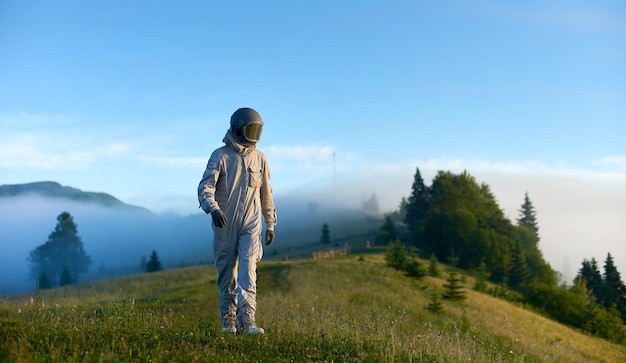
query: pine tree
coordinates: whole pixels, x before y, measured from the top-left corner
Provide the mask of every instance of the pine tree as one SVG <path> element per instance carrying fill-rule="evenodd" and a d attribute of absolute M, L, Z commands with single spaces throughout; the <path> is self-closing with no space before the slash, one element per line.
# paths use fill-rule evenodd
<path fill-rule="evenodd" d="M 63 270 L 60 278 L 59 285 L 60 286 L 70 285 L 70 284 L 74 283 L 72 275 L 70 270 L 66 265 Z"/>
<path fill-rule="evenodd" d="M 425 185 L 419 169 L 420 168 L 416 168 L 411 194 L 408 199 L 406 206 L 405 222 L 409 229 L 413 240 L 415 244 L 418 248 L 422 248 L 423 244 L 424 226 L 426 214 L 428 210 L 430 197 L 430 189 Z"/>
<path fill-rule="evenodd" d="M 397 270 L 405 270 L 408 259 L 404 245 L 398 240 L 390 242 L 387 248 L 385 259 L 387 263 L 387 266 L 391 267 Z"/>
<path fill-rule="evenodd" d="M 329 244 L 331 241 L 329 229 L 329 227 L 327 223 L 324 223 L 322 227 L 321 235 L 320 240 L 321 244 L 326 245 L 324 244 Z"/>
<path fill-rule="evenodd" d="M 484 261 L 481 261 L 478 271 L 474 287 L 475 290 L 483 292 L 487 291 L 487 280 L 489 279 L 490 275 L 489 271 L 487 271 L 486 265 Z"/>
<path fill-rule="evenodd" d="M 605 295 L 604 290 L 604 283 L 603 278 L 599 269 L 598 264 L 595 258 L 590 259 L 592 260 L 583 260 L 581 269 L 579 270 L 578 274 L 585 282 L 586 286 L 593 294 L 598 302 L 602 302 L 599 299 Z"/>
<path fill-rule="evenodd" d="M 377 244 L 382 245 L 386 245 L 395 240 L 398 239 L 398 234 L 395 225 L 391 219 L 390 215 L 386 215 L 384 224 L 382 225 L 376 238 Z"/>
<path fill-rule="evenodd" d="M 416 278 L 417 279 L 421 279 L 426 276 L 426 272 L 419 261 L 415 258 L 409 258 L 406 264 L 405 269 L 407 276 Z"/>
<path fill-rule="evenodd" d="M 91 263 L 91 259 L 85 252 L 83 244 L 78 234 L 76 225 L 70 213 L 66 212 L 62 212 L 57 218 L 57 223 L 54 230 L 49 236 L 46 242 L 30 252 L 29 259 L 31 272 L 30 277 L 34 280 L 40 280 L 44 272 L 51 283 L 60 281 L 64 268 L 68 269 L 73 282 L 77 282 L 79 274 L 88 272 L 88 268 Z"/>
<path fill-rule="evenodd" d="M 38 282 L 38 288 L 41 289 L 48 289 L 53 287 L 53 286 L 46 273 L 47 272 L 43 272 L 37 282 Z"/>
<path fill-rule="evenodd" d="M 458 263 L 458 258 L 454 256 L 454 251 L 450 251 L 448 258 L 448 271 L 447 283 L 443 285 L 445 291 L 442 296 L 446 299 L 454 301 L 461 301 L 466 299 L 466 294 L 463 288 L 461 278 L 458 272 L 456 267 Z"/>
<path fill-rule="evenodd" d="M 429 276 L 434 277 L 440 277 L 440 272 L 438 266 L 438 260 L 435 254 L 431 253 L 429 261 Z"/>
<path fill-rule="evenodd" d="M 626 287 L 622 281 L 620 274 L 614 263 L 612 255 L 608 252 L 604 267 L 604 277 L 605 295 L 602 301 L 603 305 L 608 308 L 614 304 L 626 322 Z"/>
<path fill-rule="evenodd" d="M 516 289 L 520 288 L 524 286 L 530 282 L 531 277 L 531 273 L 529 269 L 527 264 L 525 255 L 519 243 L 515 243 L 511 252 L 511 258 L 508 282 L 509 287 Z"/>
<path fill-rule="evenodd" d="M 442 296 L 446 299 L 454 301 L 461 301 L 466 299 L 465 291 L 463 290 L 463 286 L 461 282 L 461 279 L 459 274 L 455 268 L 450 268 L 448 271 L 448 278 L 446 279 L 447 283 L 443 285 L 445 291 Z"/>
<path fill-rule="evenodd" d="M 431 297 L 430 301 L 427 306 L 427 310 L 429 310 L 429 311 L 437 314 L 443 312 L 444 308 L 442 303 L 440 299 L 440 295 L 441 294 L 436 291 L 431 292 Z"/>
<path fill-rule="evenodd" d="M 406 219 L 408 202 L 407 198 L 403 196 L 399 204 L 397 214 L 398 212 L 398 220 L 403 221 L 403 223 Z"/>
<path fill-rule="evenodd" d="M 532 231 L 534 235 L 537 243 L 540 240 L 538 224 L 536 218 L 536 213 L 533 205 L 528 195 L 528 191 L 525 194 L 524 202 L 519 210 L 520 214 L 519 218 L 517 220 L 518 225 L 523 226 L 527 228 Z"/>
<path fill-rule="evenodd" d="M 362 207 L 365 212 L 376 213 L 380 212 L 379 211 L 379 204 L 378 199 L 375 192 L 373 192 L 370 198 L 364 202 L 363 201 Z"/>
<path fill-rule="evenodd" d="M 157 253 L 156 250 L 153 250 L 148 262 L 147 262 L 145 271 L 149 273 L 158 271 L 162 270 L 161 262 L 160 261 Z"/>

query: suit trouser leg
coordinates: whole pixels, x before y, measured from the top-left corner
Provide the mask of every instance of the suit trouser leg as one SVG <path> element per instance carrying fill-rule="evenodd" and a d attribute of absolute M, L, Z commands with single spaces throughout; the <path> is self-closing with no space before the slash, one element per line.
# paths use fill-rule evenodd
<path fill-rule="evenodd" d="M 220 233 L 216 231 L 213 247 L 217 272 L 217 282 L 219 290 L 219 307 L 221 323 L 223 327 L 234 325 L 236 321 L 237 291 L 238 266 L 237 257 L 238 252 L 237 247 L 237 243 L 223 239 Z"/>
<path fill-rule="evenodd" d="M 255 319 L 256 312 L 257 272 L 257 262 L 262 258 L 262 247 L 260 241 L 260 235 L 256 234 L 244 234 L 240 237 L 238 250 L 239 256 L 239 273 L 237 283 L 238 300 L 237 309 L 237 319 L 239 324 L 245 328 L 256 324 Z"/>

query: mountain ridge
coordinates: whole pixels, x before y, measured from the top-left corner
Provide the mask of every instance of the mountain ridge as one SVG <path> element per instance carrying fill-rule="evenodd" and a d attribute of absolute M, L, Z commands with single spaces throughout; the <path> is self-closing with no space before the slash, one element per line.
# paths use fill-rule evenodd
<path fill-rule="evenodd" d="M 149 212 L 146 208 L 125 203 L 110 194 L 102 192 L 96 192 L 84 191 L 80 189 L 68 186 L 64 186 L 57 182 L 53 181 L 39 181 L 30 183 L 18 184 L 8 184 L 0 185 L 0 199 L 35 195 L 50 198 L 66 199 L 78 202 L 92 203 L 108 207 L 132 210 L 141 210 Z"/>

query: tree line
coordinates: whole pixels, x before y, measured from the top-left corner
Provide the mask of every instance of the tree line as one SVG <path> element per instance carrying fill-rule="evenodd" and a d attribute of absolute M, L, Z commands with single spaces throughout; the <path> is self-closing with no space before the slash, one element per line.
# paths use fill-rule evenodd
<path fill-rule="evenodd" d="M 448 261 L 452 255 L 456 267 L 474 274 L 477 278 L 477 290 L 486 289 L 484 282 L 489 281 L 493 286 L 506 288 L 492 288 L 489 292 L 526 304 L 556 320 L 622 344 L 626 342 L 626 289 L 609 253 L 604 265 L 605 273 L 601 274 L 595 259 L 584 260 L 578 275 L 570 286 L 564 283 L 559 285 L 557 273 L 544 258 L 538 246 L 540 238 L 539 227 L 535 210 L 529 195 L 525 193 L 519 212 L 519 216 L 514 223 L 505 217 L 488 185 L 477 183 L 474 177 L 465 171 L 459 174 L 439 170 L 430 185 L 426 185 L 417 167 L 409 198 L 403 198 L 397 211 L 387 214 L 378 234 L 377 243 L 385 245 L 397 241 L 417 251 L 418 255 L 425 259 L 435 258 L 439 261 Z"/>
<path fill-rule="evenodd" d="M 78 283 L 80 274 L 87 273 L 92 262 L 90 257 L 86 252 L 81 238 L 78 233 L 78 229 L 73 217 L 69 212 L 65 211 L 58 215 L 56 225 L 45 243 L 41 244 L 29 253 L 28 260 L 30 267 L 30 279 L 36 281 L 38 289 L 44 289 Z M 142 260 L 140 267 L 146 272 L 153 272 L 161 270 L 162 268 L 157 252 L 153 250 L 149 261 Z"/>

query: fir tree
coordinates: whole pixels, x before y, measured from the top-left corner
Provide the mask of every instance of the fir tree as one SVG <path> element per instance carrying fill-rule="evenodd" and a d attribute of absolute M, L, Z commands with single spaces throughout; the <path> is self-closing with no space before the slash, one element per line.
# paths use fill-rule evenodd
<path fill-rule="evenodd" d="M 329 227 L 327 223 L 324 223 L 322 227 L 321 235 L 320 240 L 321 244 L 326 245 L 324 244 L 329 244 L 331 241 L 329 229 Z"/>
<path fill-rule="evenodd" d="M 408 227 L 415 245 L 419 248 L 423 248 L 424 223 L 429 206 L 430 194 L 430 188 L 426 186 L 420 172 L 419 168 L 416 168 L 411 194 L 408 199 L 406 206 L 405 222 Z"/>
<path fill-rule="evenodd" d="M 66 265 L 63 270 L 60 278 L 59 285 L 60 286 L 70 285 L 70 284 L 74 283 L 72 275 L 70 270 Z"/>
<path fill-rule="evenodd" d="M 405 270 L 408 259 L 404 245 L 398 240 L 396 240 L 388 244 L 385 259 L 388 266 L 393 268 L 397 270 Z"/>
<path fill-rule="evenodd" d="M 598 302 L 600 302 L 600 298 L 604 296 L 604 283 L 603 278 L 599 269 L 598 264 L 595 258 L 591 258 L 591 260 L 583 259 L 582 266 L 578 273 L 578 274 L 585 282 L 586 286 L 593 294 Z"/>
<path fill-rule="evenodd" d="M 378 199 L 375 192 L 373 192 L 370 198 L 364 202 L 363 201 L 362 207 L 365 212 L 376 213 L 380 212 L 379 211 L 379 204 Z"/>
<path fill-rule="evenodd" d="M 438 266 L 438 260 L 435 254 L 436 253 L 431 253 L 429 261 L 429 276 L 434 277 L 440 277 L 440 272 Z"/>
<path fill-rule="evenodd" d="M 403 196 L 399 204 L 397 214 L 398 212 L 398 220 L 403 221 L 407 220 L 406 219 L 407 210 L 408 202 L 407 198 Z"/>
<path fill-rule="evenodd" d="M 518 289 L 524 286 L 530 282 L 531 277 L 531 273 L 528 268 L 525 255 L 519 243 L 515 243 L 511 252 L 511 258 L 508 282 L 509 287 L 514 289 Z"/>
<path fill-rule="evenodd" d="M 431 292 L 431 297 L 430 301 L 427 306 L 427 310 L 429 310 L 429 311 L 437 314 L 443 312 L 444 308 L 440 298 L 441 294 L 436 291 Z"/>
<path fill-rule="evenodd" d="M 442 296 L 446 299 L 454 301 L 460 301 L 465 300 L 466 294 L 461 283 L 461 279 L 459 274 L 455 268 L 450 268 L 448 271 L 448 278 L 446 279 L 447 283 L 443 285 L 445 290 Z"/>
<path fill-rule="evenodd" d="M 476 291 L 480 291 L 483 292 L 487 291 L 487 280 L 489 279 L 490 275 L 489 271 L 487 271 L 486 265 L 484 261 L 481 261 L 476 278 L 474 288 Z"/>
<path fill-rule="evenodd" d="M 162 270 L 161 262 L 160 261 L 157 252 L 153 250 L 148 262 L 147 262 L 145 271 L 149 273 L 158 271 Z"/>
<path fill-rule="evenodd" d="M 377 244 L 382 245 L 386 245 L 398 239 L 398 234 L 395 225 L 391 219 L 390 215 L 386 215 L 384 224 L 382 225 L 376 238 Z"/>
<path fill-rule="evenodd" d="M 454 256 L 454 251 L 450 251 L 448 258 L 448 271 L 447 283 L 443 285 L 445 290 L 442 296 L 446 299 L 454 301 L 460 301 L 465 300 L 466 296 L 462 283 L 461 278 L 458 272 L 456 267 L 458 262 L 458 258 Z"/>
<path fill-rule="evenodd" d="M 620 312 L 624 320 L 626 320 L 626 288 L 621 279 L 621 276 L 614 263 L 612 255 L 608 252 L 604 267 L 604 277 L 605 295 L 602 301 L 605 307 L 609 308 L 614 304 L 619 312 Z"/>
<path fill-rule="evenodd" d="M 538 224 L 536 218 L 536 213 L 533 205 L 528 195 L 528 191 L 525 194 L 524 202 L 519 210 L 520 214 L 519 218 L 517 220 L 518 226 L 523 226 L 527 228 L 532 231 L 534 235 L 537 243 L 539 240 L 539 231 Z"/>
<path fill-rule="evenodd" d="M 37 282 L 38 288 L 41 289 L 48 289 L 53 287 L 52 284 L 47 275 L 46 272 L 43 272 Z"/>
<path fill-rule="evenodd" d="M 29 258 L 31 273 L 31 279 L 35 280 L 39 280 L 44 273 L 50 282 L 57 282 L 61 280 L 61 275 L 66 267 L 69 271 L 72 282 L 76 282 L 80 273 L 88 272 L 88 268 L 91 263 L 91 259 L 85 252 L 83 244 L 80 237 L 78 236 L 77 227 L 70 213 L 66 212 L 62 212 L 57 218 L 57 223 L 54 230 L 49 236 L 47 241 L 30 252 Z"/>
<path fill-rule="evenodd" d="M 407 262 L 405 268 L 405 269 L 407 276 L 412 277 L 418 279 L 420 279 L 426 276 L 426 272 L 424 268 L 422 267 L 420 261 L 415 258 L 410 258 Z"/>

